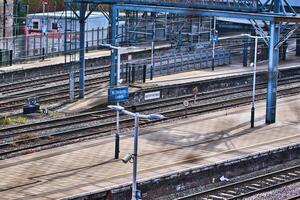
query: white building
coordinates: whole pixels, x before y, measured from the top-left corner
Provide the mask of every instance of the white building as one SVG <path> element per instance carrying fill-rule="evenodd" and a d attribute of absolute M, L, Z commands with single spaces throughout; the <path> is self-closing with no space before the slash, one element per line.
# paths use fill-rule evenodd
<path fill-rule="evenodd" d="M 26 15 L 26 24 L 25 33 L 26 37 L 25 48 L 27 52 L 27 56 L 37 55 L 41 54 L 43 48 L 46 54 L 60 52 L 64 50 L 65 42 L 65 30 L 67 30 L 66 40 L 67 50 L 71 47 L 67 45 L 72 45 L 72 49 L 76 46 L 79 47 L 79 28 L 80 30 L 79 22 L 75 14 L 71 11 L 62 11 L 58 12 L 40 13 Z M 89 16 L 86 21 L 85 27 L 86 33 L 86 46 L 95 46 L 103 42 L 107 38 L 108 34 L 108 29 L 109 23 L 106 17 L 100 12 L 93 12 Z"/>

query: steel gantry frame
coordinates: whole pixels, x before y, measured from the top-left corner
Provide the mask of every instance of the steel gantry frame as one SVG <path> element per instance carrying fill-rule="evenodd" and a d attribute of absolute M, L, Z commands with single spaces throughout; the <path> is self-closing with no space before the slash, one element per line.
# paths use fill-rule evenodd
<path fill-rule="evenodd" d="M 255 21 L 260 20 L 269 23 L 269 34 L 265 40 L 269 47 L 268 80 L 266 115 L 266 123 L 269 124 L 274 123 L 276 118 L 276 104 L 279 55 L 279 48 L 282 43 L 281 41 L 285 41 L 290 36 L 293 31 L 285 36 L 282 40 L 280 37 L 280 28 L 283 23 L 297 24 L 294 29 L 296 30 L 300 21 L 300 17 L 296 15 L 292 7 L 288 4 L 287 0 L 272 0 L 269 5 L 269 0 L 263 5 L 259 0 L 242 0 L 238 1 L 234 0 L 215 0 L 210 1 L 198 0 L 193 0 L 186 3 L 168 0 L 164 1 L 148 0 L 75 0 L 65 0 L 65 2 L 73 2 L 85 5 L 89 3 L 97 3 L 95 4 L 107 3 L 111 4 L 109 14 L 110 24 L 110 41 L 112 46 L 117 46 L 118 26 L 118 18 L 120 10 L 143 12 L 154 12 L 171 13 L 185 15 L 196 15 L 210 17 L 221 17 L 246 19 L 256 24 Z M 112 48 L 111 57 L 110 86 L 115 86 L 117 83 L 116 77 L 117 77 L 116 67 L 117 61 L 117 50 L 113 49 Z M 84 70 L 85 66 L 84 59 L 84 48 L 80 48 L 80 73 L 80 77 L 84 77 Z M 81 78 L 80 90 L 84 92 L 84 78 Z M 84 44 L 84 33 L 81 32 L 80 37 L 80 44 Z M 84 98 L 84 93 L 80 96 Z M 83 14 L 83 12 L 81 12 L 81 19 Z M 240 3 L 240 5 L 235 4 Z"/>

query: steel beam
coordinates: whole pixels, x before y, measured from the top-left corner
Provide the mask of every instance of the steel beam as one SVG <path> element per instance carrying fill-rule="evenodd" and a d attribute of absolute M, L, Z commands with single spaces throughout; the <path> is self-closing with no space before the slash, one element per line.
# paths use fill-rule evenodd
<path fill-rule="evenodd" d="M 277 91 L 278 67 L 279 59 L 279 47 L 275 47 L 278 42 L 279 42 L 280 32 L 280 25 L 276 23 L 272 22 L 270 28 L 270 35 L 269 52 L 269 56 L 268 77 L 267 97 L 266 116 L 266 123 L 268 124 L 275 123 L 276 119 L 276 111 Z"/>
<path fill-rule="evenodd" d="M 275 123 L 276 119 L 276 113 L 277 91 L 278 72 L 279 56 L 279 48 L 278 44 L 280 40 L 280 24 L 275 22 L 271 22 L 270 25 L 270 30 L 269 51 L 269 56 L 268 77 L 267 95 L 266 116 L 266 123 L 268 124 Z M 274 13 L 278 14 L 279 13 L 281 12 L 281 0 L 274 0 Z"/>
<path fill-rule="evenodd" d="M 165 6 L 169 7 L 190 8 L 200 8 L 208 10 L 210 9 L 221 10 L 243 11 L 252 12 L 258 12 L 259 6 L 259 1 L 257 0 L 229 0 L 225 1 L 215 0 L 205 0 L 183 1 L 185 0 L 179 1 L 167 0 L 163 1 L 155 0 L 65 0 L 65 2 L 89 3 L 95 3 L 99 4 L 101 3 L 110 4 L 114 4 L 118 3 L 123 4 L 140 5 L 147 6 Z"/>
<path fill-rule="evenodd" d="M 232 11 L 212 10 L 192 8 L 173 7 L 157 6 L 151 6 L 127 4 L 116 4 L 117 8 L 131 11 L 154 12 L 163 12 L 179 14 L 184 15 L 194 15 L 210 17 L 217 17 L 236 18 L 245 19 L 260 20 L 280 23 L 281 22 L 289 22 L 300 23 L 300 17 L 299 15 L 295 16 L 282 16 L 282 14 L 266 13 L 259 13 L 261 12 L 256 13 L 242 12 Z"/>
<path fill-rule="evenodd" d="M 116 7 L 116 5 L 111 5 L 110 8 L 110 36 L 111 44 L 112 46 L 116 46 L 117 42 L 117 34 L 118 28 L 117 24 L 118 20 L 118 14 L 119 10 Z M 110 79 L 110 86 L 116 86 L 117 84 L 117 73 L 116 75 L 117 69 L 116 71 L 117 67 L 118 51 L 119 50 L 111 48 L 111 60 Z"/>
<path fill-rule="evenodd" d="M 85 94 L 85 16 L 87 5 L 88 4 L 83 3 L 81 4 L 80 5 L 79 21 L 80 27 L 80 41 L 79 48 L 80 48 L 79 53 L 80 61 L 79 59 L 80 64 L 79 73 L 79 98 L 84 98 Z"/>

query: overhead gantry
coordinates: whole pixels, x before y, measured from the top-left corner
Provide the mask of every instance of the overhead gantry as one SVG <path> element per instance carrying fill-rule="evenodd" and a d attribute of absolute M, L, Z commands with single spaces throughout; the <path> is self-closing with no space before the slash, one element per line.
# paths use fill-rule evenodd
<path fill-rule="evenodd" d="M 88 4 L 110 4 L 109 18 L 110 24 L 110 44 L 117 47 L 118 25 L 118 20 L 120 11 L 153 12 L 171 13 L 183 15 L 194 15 L 210 17 L 220 17 L 246 19 L 250 21 L 254 28 L 257 34 L 263 37 L 269 48 L 268 79 L 266 117 L 266 124 L 274 123 L 276 119 L 277 80 L 278 76 L 279 52 L 279 48 L 295 31 L 299 27 L 300 21 L 300 17 L 289 4 L 287 0 L 267 0 L 264 4 L 257 0 L 204 0 L 178 1 L 166 0 L 162 1 L 154 0 L 65 0 L 65 4 L 68 6 L 73 3 L 79 4 L 80 11 L 78 16 L 80 23 L 80 82 L 79 97 L 84 98 L 84 77 L 85 73 L 84 28 L 85 20 L 92 11 L 91 9 L 87 15 L 86 10 Z M 117 83 L 117 49 L 111 49 L 111 56 L 110 85 L 114 87 Z M 285 31 L 285 35 L 281 36 L 282 31 L 289 26 L 289 31 Z M 257 21 L 262 21 L 265 23 L 257 23 Z M 259 25 L 264 24 L 264 29 Z"/>

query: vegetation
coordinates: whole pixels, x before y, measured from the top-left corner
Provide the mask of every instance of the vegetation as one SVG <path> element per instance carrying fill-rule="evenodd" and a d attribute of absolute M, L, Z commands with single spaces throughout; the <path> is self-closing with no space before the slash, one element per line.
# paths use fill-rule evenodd
<path fill-rule="evenodd" d="M 24 133 L 26 134 L 22 134 L 18 136 L 14 139 L 16 141 L 30 139 L 35 138 L 35 135 L 32 133 Z"/>
<path fill-rule="evenodd" d="M 12 123 L 24 124 L 28 122 L 28 119 L 24 117 L 10 118 L 12 117 L 5 117 L 0 119 L 0 124 L 3 125 L 8 125 Z"/>
<path fill-rule="evenodd" d="M 7 117 L 2 118 L 0 120 L 0 124 L 5 125 L 11 124 L 12 122 L 11 118 Z"/>

